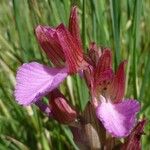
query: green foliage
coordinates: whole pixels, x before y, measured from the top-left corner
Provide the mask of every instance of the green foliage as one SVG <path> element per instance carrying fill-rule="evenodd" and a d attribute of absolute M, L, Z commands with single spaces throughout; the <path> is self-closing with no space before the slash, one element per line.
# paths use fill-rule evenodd
<path fill-rule="evenodd" d="M 70 9 L 72 4 L 77 4 L 79 8 L 79 13 L 81 17 L 80 25 L 84 48 L 86 52 L 91 41 L 95 41 L 100 46 L 110 47 L 114 54 L 114 68 L 117 67 L 121 60 L 126 59 L 128 60 L 127 71 L 126 96 L 138 99 L 142 105 L 142 110 L 139 117 L 145 117 L 150 120 L 150 50 L 149 51 L 150 43 L 150 1 L 134 0 L 125 0 L 127 1 L 111 0 L 107 1 L 103 0 L 78 0 L 76 1 L 66 0 L 2 0 L 0 2 L 0 149 L 24 150 L 35 149 L 49 150 L 50 149 L 77 149 L 77 148 L 72 139 L 72 135 L 67 127 L 60 125 L 56 122 L 46 117 L 35 107 L 30 107 L 24 108 L 16 104 L 13 95 L 13 91 L 15 83 L 15 76 L 17 68 L 23 63 L 35 60 L 42 63 L 51 64 L 39 47 L 34 34 L 34 28 L 39 24 L 55 26 L 62 22 L 64 22 L 67 26 Z M 77 76 L 74 77 L 68 79 L 61 88 L 64 93 L 68 96 L 68 99 L 82 111 L 86 103 L 90 98 L 84 82 Z M 146 150 L 150 149 L 150 128 L 147 124 L 145 131 L 146 135 L 143 136 L 143 149 Z"/>

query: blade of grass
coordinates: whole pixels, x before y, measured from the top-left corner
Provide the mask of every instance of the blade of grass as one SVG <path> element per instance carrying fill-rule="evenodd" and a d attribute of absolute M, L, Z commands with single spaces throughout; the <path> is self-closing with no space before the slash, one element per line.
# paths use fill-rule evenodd
<path fill-rule="evenodd" d="M 114 43 L 115 57 L 115 68 L 117 67 L 120 61 L 120 17 L 121 13 L 120 8 L 121 4 L 120 6 L 120 1 L 116 0 L 110 0 L 111 15 L 112 23 L 113 35 L 114 39 Z"/>
<path fill-rule="evenodd" d="M 29 59 L 33 59 L 34 57 L 34 51 L 32 49 L 30 35 L 32 35 L 32 27 L 30 18 L 29 14 L 29 10 L 27 0 L 22 0 L 21 4 L 19 0 L 13 0 L 13 7 L 15 16 L 16 26 L 18 31 L 19 39 L 22 51 L 23 54 L 25 59 L 24 61 L 27 61 Z M 25 13 L 20 13 L 23 11 Z"/>
<path fill-rule="evenodd" d="M 133 81 L 134 97 L 137 98 L 138 98 L 139 94 L 138 88 L 138 84 L 137 69 L 137 62 L 138 48 L 139 44 L 138 46 L 139 34 L 139 27 L 141 12 L 142 5 L 142 1 L 140 0 L 136 0 L 135 3 L 134 11 L 133 20 L 133 28 L 132 32 L 133 44 L 133 48 L 132 46 L 133 52 Z"/>
<path fill-rule="evenodd" d="M 75 150 L 79 150 L 79 149 L 74 142 L 73 139 L 71 131 L 67 128 L 65 126 L 61 125 L 61 129 L 65 132 L 64 133 L 69 141 L 72 145 Z"/>

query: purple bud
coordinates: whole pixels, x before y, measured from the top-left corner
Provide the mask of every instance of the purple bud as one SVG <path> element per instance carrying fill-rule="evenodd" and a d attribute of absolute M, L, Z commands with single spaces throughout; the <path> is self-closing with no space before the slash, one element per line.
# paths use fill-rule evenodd
<path fill-rule="evenodd" d="M 54 119 L 56 119 L 58 122 L 66 124 L 73 122 L 76 119 L 77 115 L 76 111 L 73 109 L 72 108 L 68 103 L 66 99 L 62 93 L 60 93 L 60 91 L 56 89 L 56 91 L 55 89 L 52 93 L 51 91 L 50 98 L 50 103 L 52 111 L 52 112 Z"/>
<path fill-rule="evenodd" d="M 127 138 L 125 142 L 122 146 L 121 150 L 141 150 L 141 137 L 143 133 L 144 135 L 144 130 L 143 132 L 146 122 L 146 121 L 144 118 L 141 122 L 140 120 L 135 127 Z"/>

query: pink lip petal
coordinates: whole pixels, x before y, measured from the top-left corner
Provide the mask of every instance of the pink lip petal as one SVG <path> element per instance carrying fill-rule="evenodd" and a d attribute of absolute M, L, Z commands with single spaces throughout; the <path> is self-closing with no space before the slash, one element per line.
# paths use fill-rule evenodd
<path fill-rule="evenodd" d="M 109 102 L 105 102 L 105 101 L 100 104 L 99 105 L 96 110 L 96 114 L 98 119 L 102 122 L 107 131 L 114 137 L 118 137 L 119 138 L 128 136 L 135 124 L 136 120 L 136 115 L 139 111 L 140 109 L 140 105 L 138 101 L 134 100 L 125 100 L 122 102 L 117 104 L 113 104 Z"/>
<path fill-rule="evenodd" d="M 17 72 L 17 76 L 16 78 L 17 82 L 15 90 L 15 97 L 19 104 L 25 105 L 29 105 L 36 102 L 37 101 L 47 94 L 49 92 L 58 87 L 61 82 L 66 78 L 68 74 L 67 71 L 69 71 L 65 68 L 59 69 L 54 68 L 50 68 L 35 62 L 31 62 L 33 63 L 27 63 L 22 65 Z"/>

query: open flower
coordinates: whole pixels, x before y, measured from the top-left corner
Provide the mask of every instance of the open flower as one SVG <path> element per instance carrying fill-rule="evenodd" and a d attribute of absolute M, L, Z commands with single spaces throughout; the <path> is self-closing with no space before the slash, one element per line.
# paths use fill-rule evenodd
<path fill-rule="evenodd" d="M 135 124 L 136 120 L 136 115 L 140 109 L 140 105 L 137 100 L 129 99 L 124 99 L 125 83 L 125 69 L 126 61 L 124 61 L 120 64 L 118 69 L 116 73 L 113 72 L 112 65 L 112 56 L 111 51 L 107 48 L 101 48 L 97 47 L 95 43 L 91 44 L 88 56 L 85 56 L 82 51 L 82 45 L 79 32 L 79 28 L 77 14 L 77 8 L 73 7 L 71 11 L 69 22 L 69 27 L 67 28 L 62 24 L 55 28 L 40 25 L 36 28 L 35 32 L 39 43 L 42 48 L 55 67 L 48 67 L 44 65 L 40 64 L 36 62 L 26 63 L 19 68 L 17 72 L 17 82 L 15 90 L 15 97 L 18 103 L 24 106 L 35 104 L 44 112 L 48 115 L 51 116 L 57 120 L 62 123 L 68 123 L 72 122 L 76 119 L 77 115 L 76 110 L 71 107 L 64 96 L 58 89 L 59 85 L 63 82 L 68 75 L 70 75 L 83 72 L 88 85 L 92 100 L 91 102 L 95 108 L 97 117 L 102 123 L 108 132 L 114 137 L 124 137 L 129 135 Z M 41 99 L 45 96 L 48 96 L 49 100 L 49 105 L 44 104 Z"/>
<path fill-rule="evenodd" d="M 112 55 L 110 50 L 106 48 L 104 48 L 99 56 L 99 58 L 95 59 L 91 59 L 94 57 L 90 57 L 92 63 L 91 63 L 93 67 L 92 66 L 89 70 L 91 71 L 85 71 L 85 75 L 87 79 L 88 84 L 90 88 L 92 96 L 92 102 L 94 106 L 96 109 L 96 114 L 97 118 L 101 121 L 108 132 L 114 137 L 124 137 L 129 135 L 135 124 L 136 120 L 136 115 L 139 111 L 140 109 L 140 105 L 138 101 L 137 100 L 129 99 L 123 99 L 125 87 L 125 67 L 126 61 L 124 61 L 120 64 L 116 74 L 113 73 L 112 66 Z M 97 54 L 98 54 L 96 46 L 92 47 L 96 50 L 90 49 L 90 55 L 92 50 L 93 56 L 98 56 Z"/>
<path fill-rule="evenodd" d="M 50 114 L 53 110 L 51 111 L 49 106 L 42 103 L 41 99 L 48 94 L 58 87 L 63 80 L 69 75 L 72 74 L 77 73 L 85 68 L 89 64 L 83 59 L 82 46 L 79 31 L 78 21 L 77 14 L 77 8 L 73 6 L 71 13 L 69 23 L 69 30 L 62 24 L 55 28 L 44 26 L 38 26 L 35 31 L 36 33 L 37 39 L 50 60 L 56 67 L 51 68 L 36 62 L 26 63 L 21 66 L 18 70 L 16 80 L 17 78 L 17 83 L 15 89 L 15 97 L 18 103 L 24 106 L 35 104 L 40 107 L 40 109 L 48 114 Z M 57 102 L 61 103 L 60 101 L 68 108 L 65 98 Z M 72 112 L 75 114 L 72 109 L 72 111 L 68 111 L 68 113 Z M 54 101 L 51 105 L 56 104 Z M 59 109 L 61 107 L 56 107 Z"/>

